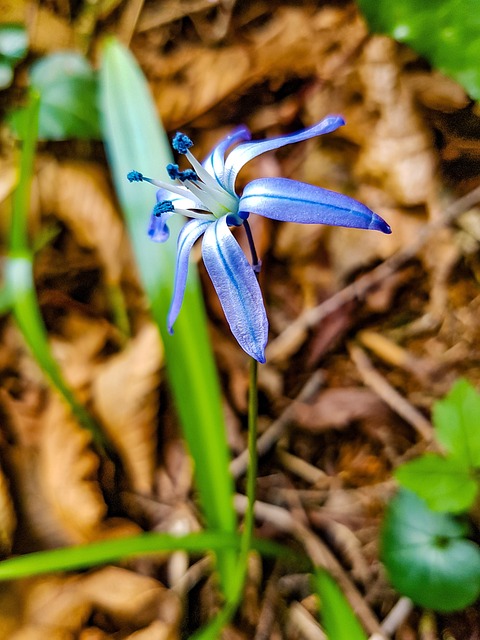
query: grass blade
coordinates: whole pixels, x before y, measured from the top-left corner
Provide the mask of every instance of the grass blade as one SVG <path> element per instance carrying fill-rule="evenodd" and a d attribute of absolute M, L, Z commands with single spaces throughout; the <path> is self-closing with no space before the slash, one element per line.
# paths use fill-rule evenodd
<path fill-rule="evenodd" d="M 163 533 L 151 532 L 125 538 L 109 540 L 66 548 L 32 553 L 0 561 L 0 581 L 16 579 L 55 572 L 85 569 L 144 555 L 152 555 L 167 554 L 176 551 L 184 551 L 198 555 L 213 551 L 238 550 L 241 544 L 240 535 L 210 530 L 182 536 Z M 288 563 L 296 561 L 299 566 L 305 566 L 307 560 L 290 549 L 272 541 L 255 539 L 252 542 L 252 547 L 263 555 L 280 559 Z"/>
<path fill-rule="evenodd" d="M 91 432 L 98 447 L 102 448 L 103 439 L 99 428 L 83 406 L 77 400 L 64 380 L 59 367 L 51 352 L 46 331 L 38 303 L 33 278 L 33 254 L 29 246 L 27 229 L 30 198 L 30 187 L 32 178 L 38 128 L 39 96 L 32 92 L 27 108 L 23 109 L 17 123 L 22 142 L 19 160 L 19 180 L 13 196 L 12 218 L 10 228 L 9 244 L 5 276 L 6 286 L 3 296 L 9 301 L 21 333 L 40 367 L 52 384 L 68 403 L 82 426 Z"/>

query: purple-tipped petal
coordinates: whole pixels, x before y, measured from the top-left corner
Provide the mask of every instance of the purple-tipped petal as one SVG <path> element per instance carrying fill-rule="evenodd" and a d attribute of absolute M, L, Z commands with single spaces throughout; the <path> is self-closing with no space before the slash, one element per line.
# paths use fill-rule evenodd
<path fill-rule="evenodd" d="M 187 278 L 190 252 L 195 242 L 205 231 L 212 222 L 200 220 L 193 220 L 182 227 L 178 237 L 176 267 L 174 289 L 174 293 L 168 315 L 167 322 L 168 332 L 173 333 L 173 325 L 179 314 L 183 300 Z"/>
<path fill-rule="evenodd" d="M 256 276 L 252 268 L 239 245 L 228 228 L 226 217 L 222 217 L 207 229 L 202 244 L 202 254 L 205 265 L 217 293 L 226 317 L 233 334 L 240 345 L 246 352 L 261 363 L 265 362 L 265 348 L 268 337 L 268 323 L 261 292 Z"/>
<path fill-rule="evenodd" d="M 275 220 L 311 224 L 323 224 L 364 229 L 374 229 L 388 234 L 392 231 L 386 222 L 362 203 L 345 195 L 308 184 L 284 178 L 263 178 L 251 182 L 246 186 L 239 203 L 239 213 L 246 212 L 258 214 Z"/>
<path fill-rule="evenodd" d="M 286 145 L 306 140 L 319 135 L 328 133 L 333 131 L 346 123 L 341 116 L 335 115 L 329 115 L 320 122 L 313 126 L 292 134 L 281 136 L 274 138 L 263 140 L 248 142 L 239 145 L 234 149 L 230 153 L 225 161 L 225 166 L 223 180 L 225 187 L 229 190 L 234 192 L 236 176 L 245 164 L 254 158 L 263 153 L 277 149 Z"/>
<path fill-rule="evenodd" d="M 170 218 L 176 213 L 174 212 L 166 212 L 158 216 L 153 213 L 151 214 L 150 219 L 148 230 L 148 235 L 152 241 L 160 243 L 164 243 L 168 240 L 170 233 L 167 223 Z"/>
<path fill-rule="evenodd" d="M 228 149 L 233 143 L 246 140 L 250 140 L 251 136 L 250 132 L 247 127 L 242 125 L 236 128 L 219 142 L 210 154 L 205 160 L 203 165 L 207 172 L 215 178 L 220 186 L 224 187 L 223 179 L 225 159 L 225 154 Z"/>

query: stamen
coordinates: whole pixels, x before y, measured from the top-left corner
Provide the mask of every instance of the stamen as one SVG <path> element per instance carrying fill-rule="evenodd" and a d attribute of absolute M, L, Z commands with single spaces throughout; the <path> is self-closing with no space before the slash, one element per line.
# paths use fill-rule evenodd
<path fill-rule="evenodd" d="M 127 174 L 127 179 L 131 182 L 142 182 L 144 179 L 143 174 L 135 170 L 133 170 Z"/>
<path fill-rule="evenodd" d="M 167 165 L 166 169 L 170 178 L 173 180 L 179 179 L 182 183 L 186 180 L 190 180 L 194 181 L 199 179 L 196 173 L 193 169 L 189 169 L 182 171 L 179 170 L 179 165 L 171 163 Z"/>
<path fill-rule="evenodd" d="M 175 150 L 181 154 L 185 154 L 189 148 L 193 146 L 193 143 L 188 136 L 180 132 L 177 132 L 174 137 L 172 141 L 172 145 Z"/>
<path fill-rule="evenodd" d="M 169 212 L 174 212 L 174 207 L 173 202 L 169 200 L 164 200 L 166 201 L 161 201 L 156 203 L 154 207 L 152 212 L 155 217 L 159 217 L 163 214 Z"/>

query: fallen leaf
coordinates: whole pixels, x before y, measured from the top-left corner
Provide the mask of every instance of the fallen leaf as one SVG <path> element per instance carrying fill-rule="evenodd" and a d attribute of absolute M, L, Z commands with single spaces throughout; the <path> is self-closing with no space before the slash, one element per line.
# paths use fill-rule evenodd
<path fill-rule="evenodd" d="M 70 228 L 81 246 L 96 250 L 105 270 L 107 283 L 115 284 L 119 282 L 125 256 L 128 252 L 124 236 L 124 229 L 118 213 L 113 204 L 113 199 L 108 184 L 105 170 L 98 165 L 92 163 L 69 161 L 59 164 L 51 158 L 44 158 L 37 175 L 42 208 L 45 213 L 54 215 Z"/>
<path fill-rule="evenodd" d="M 12 500 L 10 495 L 9 484 L 1 468 L 0 469 L 0 554 L 7 554 L 11 551 L 13 535 L 16 527 L 16 516 Z"/>
<path fill-rule="evenodd" d="M 106 507 L 96 476 L 99 462 L 97 455 L 91 448 L 91 435 L 79 426 L 62 399 L 52 392 L 45 410 L 38 417 L 38 442 L 33 446 L 12 446 L 8 454 L 12 465 L 12 481 L 19 509 L 18 548 L 23 551 L 87 542 L 96 538 L 96 534 L 105 517 Z"/>
<path fill-rule="evenodd" d="M 157 329 L 152 323 L 145 326 L 122 352 L 112 357 L 104 364 L 98 366 L 92 389 L 94 408 L 102 423 L 109 439 L 116 448 L 124 465 L 126 473 L 132 486 L 135 490 L 143 493 L 151 491 L 155 462 L 156 440 L 156 418 L 158 411 L 158 396 L 156 392 L 159 382 L 159 370 L 162 359 L 162 349 Z"/>

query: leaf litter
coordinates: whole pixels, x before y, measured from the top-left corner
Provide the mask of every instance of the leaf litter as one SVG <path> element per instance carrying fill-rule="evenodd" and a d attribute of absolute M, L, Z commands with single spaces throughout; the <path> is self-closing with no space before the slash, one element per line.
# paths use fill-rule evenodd
<path fill-rule="evenodd" d="M 432 69 L 412 51 L 383 36 L 370 36 L 354 4 L 313 2 L 140 2 L 137 16 L 115 1 L 94 14 L 55 0 L 34 5 L 27 22 L 34 56 L 79 44 L 93 53 L 105 32 L 129 34 L 132 49 L 146 73 L 164 123 L 170 133 L 181 127 L 195 134 L 200 157 L 233 125 L 245 122 L 256 136 L 277 135 L 314 122 L 330 112 L 344 114 L 348 126 L 327 137 L 259 160 L 240 175 L 241 183 L 257 175 L 283 175 L 349 193 L 385 216 L 395 233 L 382 239 L 351 230 L 260 222 L 254 230 L 264 267 L 260 278 L 271 321 L 271 355 L 260 374 L 260 426 L 267 444 L 260 465 L 258 526 L 262 535 L 306 535 L 316 558 L 323 558 L 372 635 L 399 599 L 387 582 L 378 559 L 378 526 L 393 491 L 392 470 L 402 461 L 429 449 L 428 419 L 433 401 L 443 396 L 455 378 L 463 375 L 479 386 L 479 196 L 442 222 L 452 204 L 479 184 L 479 113 L 459 86 Z M 189 460 L 183 448 L 163 369 L 162 349 L 142 296 L 105 164 L 95 144 L 44 144 L 36 169 L 31 230 L 34 241 L 47 226 L 54 231 L 36 251 L 35 280 L 52 347 L 69 385 L 99 421 L 115 454 L 112 461 L 101 460 L 89 437 L 46 384 L 8 318 L 1 323 L 0 547 L 4 556 L 155 529 L 165 531 L 196 530 L 199 521 Z M 174 638 L 215 611 L 219 603 L 206 568 L 178 555 L 175 561 L 143 559 L 84 573 L 43 577 L 0 585 L 0 639 Z M 264 637 L 295 637 L 311 628 L 321 638 L 304 586 L 284 587 L 291 578 L 253 557 L 247 598 L 227 636 L 250 639 L 259 623 Z M 230 443 L 237 454 L 245 447 L 246 360 L 230 338 L 215 297 L 203 277 L 214 347 L 222 378 Z M 478 635 L 479 615 L 471 608 L 462 613 L 435 617 L 437 634 L 470 640 Z M 404 640 L 423 638 L 421 610 L 406 611 L 389 637 Z M 2 136 L 1 206 L 7 212 L 14 179 L 8 138 Z M 132 334 L 122 335 L 115 323 L 107 288 L 121 287 Z M 3 2 L 2 21 L 24 21 L 27 2 Z M 293 338 L 285 339 L 290 326 L 335 299 L 321 321 L 305 322 Z M 368 275 L 398 253 L 405 255 L 378 279 Z M 319 375 L 312 398 L 297 400 L 310 376 Z M 1 99 L 5 107 L 24 83 L 22 67 L 13 88 Z M 170 587 L 183 581 L 191 586 L 189 596 Z M 415 244 L 426 229 L 430 234 L 423 244 Z"/>

